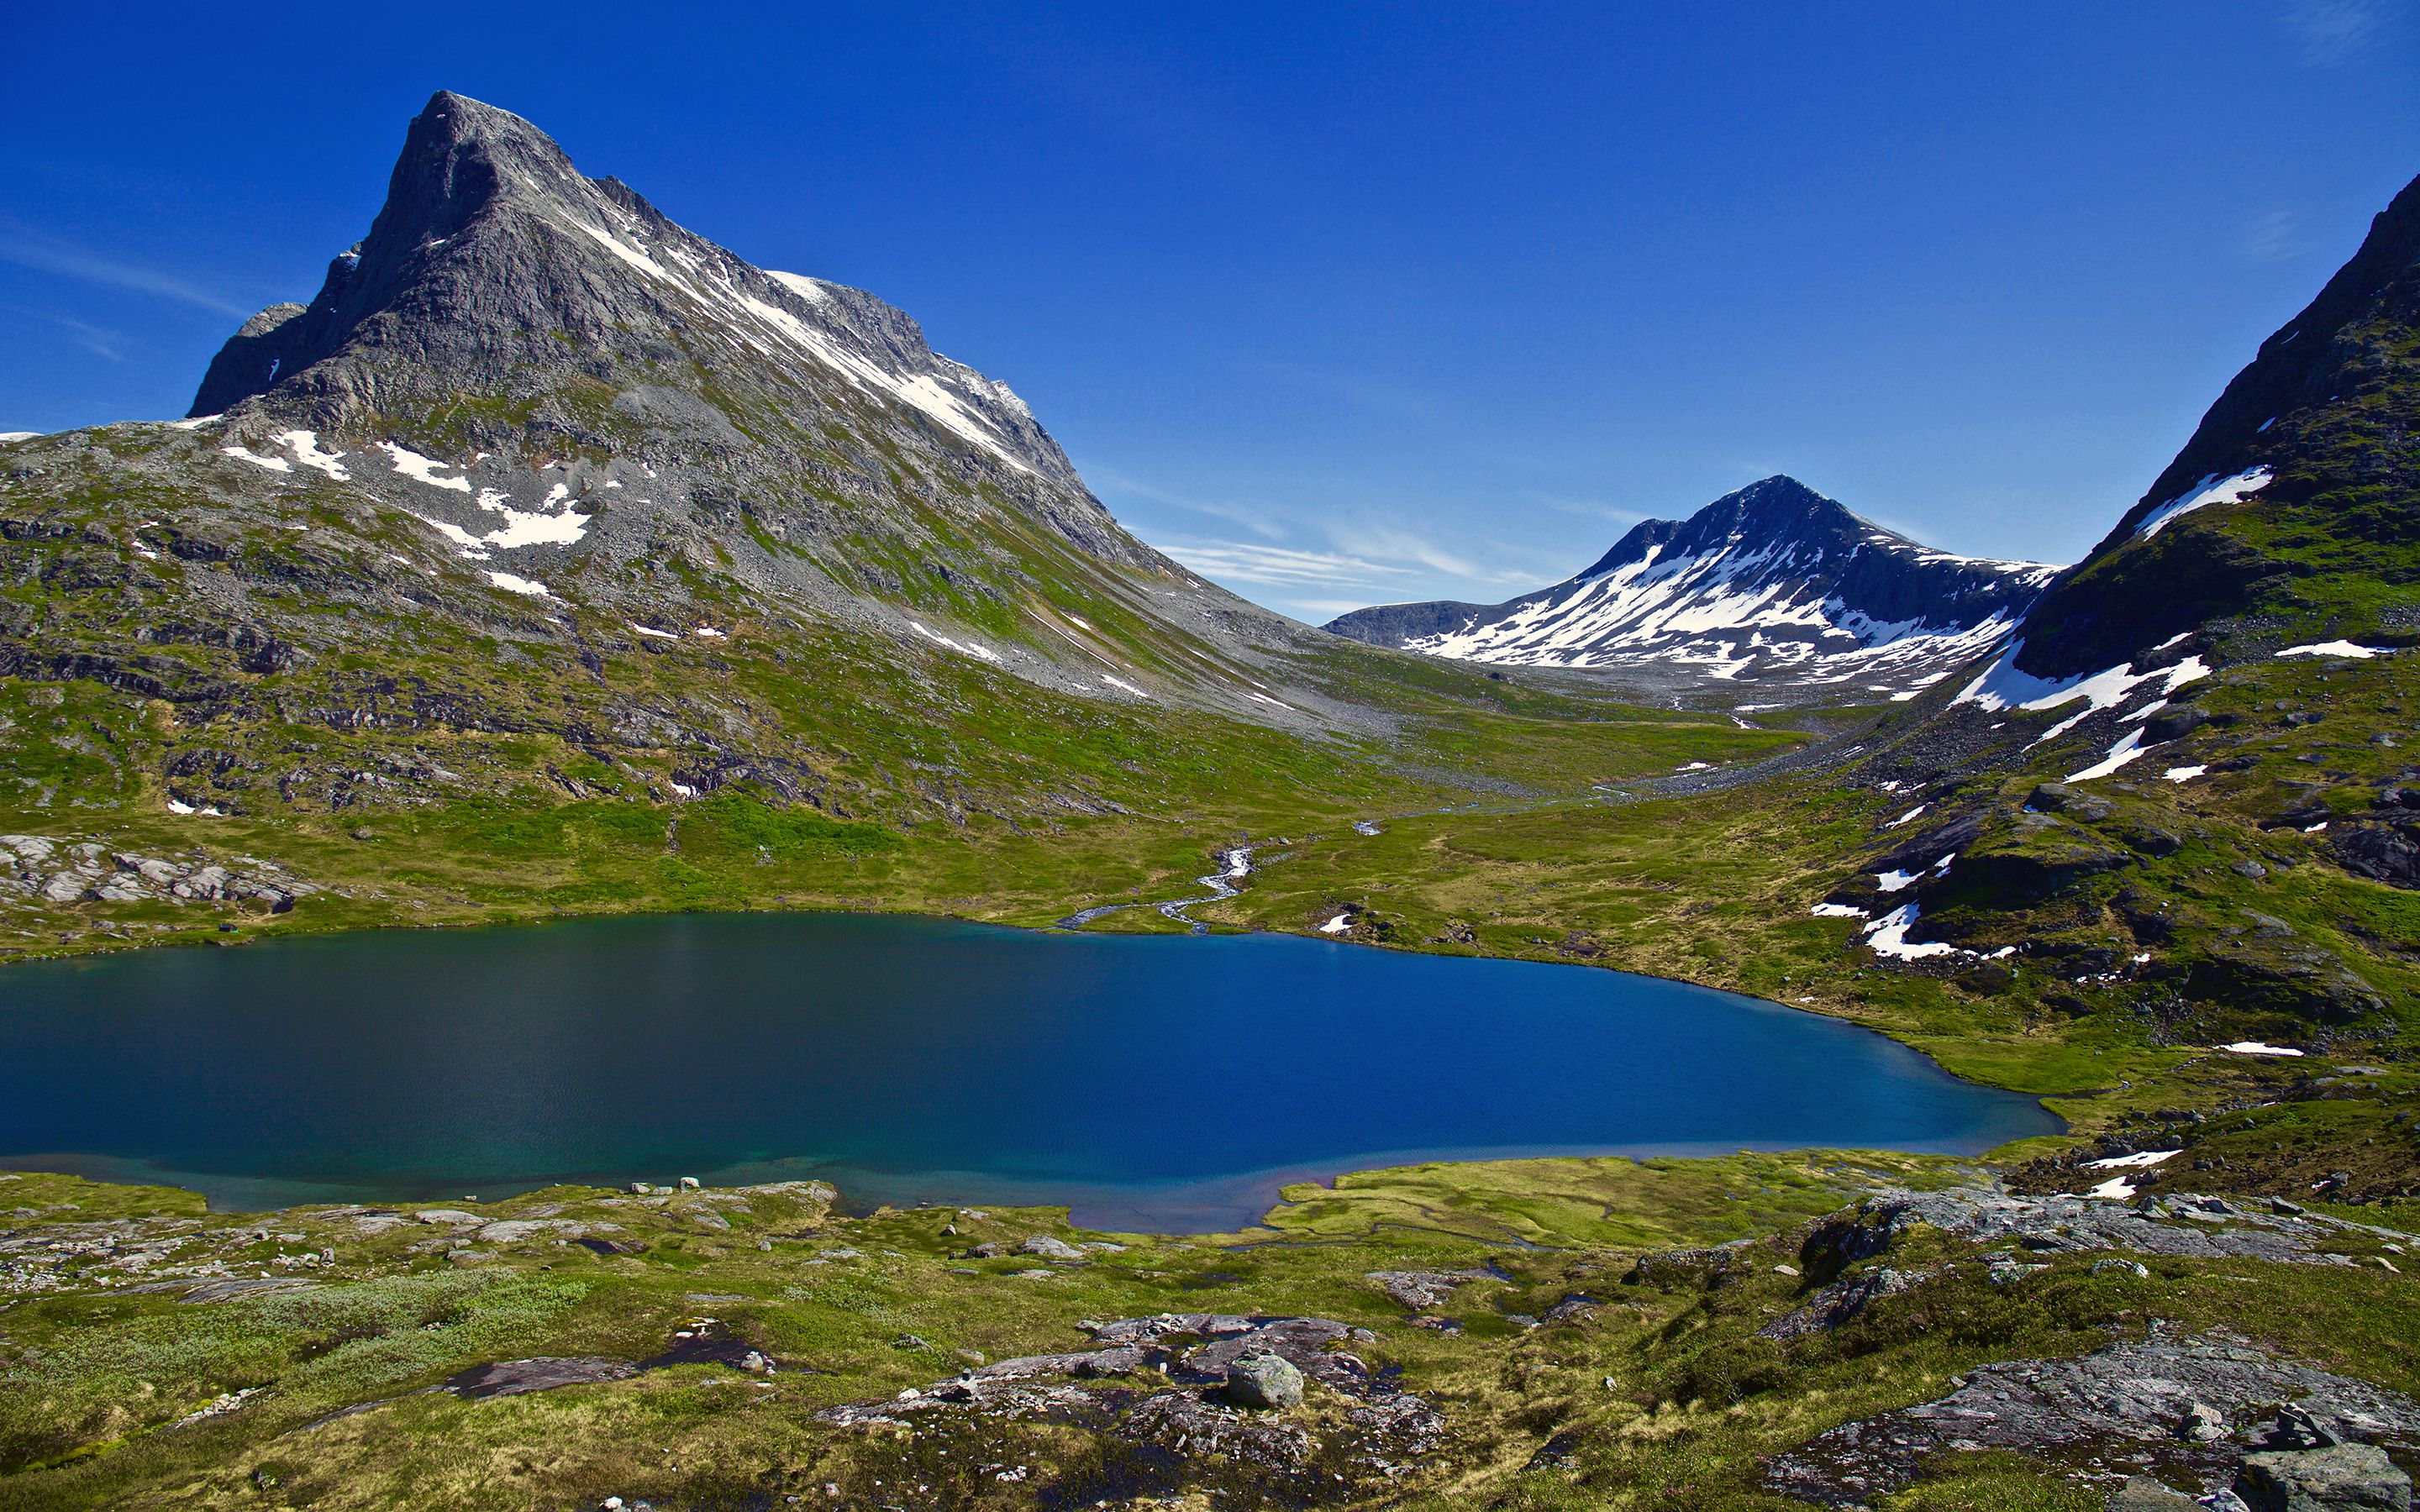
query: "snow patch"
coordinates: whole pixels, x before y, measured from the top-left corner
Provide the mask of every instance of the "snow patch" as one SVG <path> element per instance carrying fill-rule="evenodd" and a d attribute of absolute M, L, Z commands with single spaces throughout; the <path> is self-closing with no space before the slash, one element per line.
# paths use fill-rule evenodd
<path fill-rule="evenodd" d="M 497 549 L 510 549 L 537 545 L 572 545 L 584 538 L 590 517 L 575 512 L 570 505 L 570 489 L 562 484 L 553 486 L 536 512 L 513 509 L 507 496 L 494 489 L 482 489 L 477 501 L 481 509 L 502 516 L 505 524 L 479 539 L 483 546 Z"/>
<path fill-rule="evenodd" d="M 2180 1153 L 2180 1149 L 2143 1151 L 2085 1163 L 2084 1168 L 2091 1170 L 2105 1170 L 2149 1167 L 2163 1163 Z"/>
<path fill-rule="evenodd" d="M 1867 918 L 1871 917 L 1867 910 L 1851 905 L 1822 902 L 1811 908 L 1810 913 L 1813 917 Z"/>
<path fill-rule="evenodd" d="M 2266 487 L 2273 479 L 2270 469 L 2261 465 L 2223 480 L 2216 473 L 2209 474 L 2184 494 L 2154 509 L 2136 529 L 2136 539 L 2149 539 L 2178 517 L 2211 504 L 2237 502 Z"/>
<path fill-rule="evenodd" d="M 222 454 L 242 460 L 270 471 L 281 473 L 289 473 L 293 469 L 285 458 L 256 454 L 240 444 L 220 447 Z"/>
<path fill-rule="evenodd" d="M 489 570 L 484 574 L 494 586 L 516 594 L 543 598 L 554 598 L 546 584 L 510 573 L 498 570 Z"/>
<path fill-rule="evenodd" d="M 2247 1041 L 2229 1043 L 2219 1047 L 2226 1051 L 2242 1055 L 2295 1057 L 2302 1057 L 2304 1053 L 2299 1049 L 2273 1046 L 2258 1041 Z"/>
<path fill-rule="evenodd" d="M 2276 657 L 2311 656 L 2329 656 L 2354 659 L 2368 659 L 2387 653 L 2385 649 L 2363 646 L 2348 640 L 2340 640 L 2294 646 L 2275 653 Z"/>
<path fill-rule="evenodd" d="M 341 466 L 339 459 L 348 454 L 324 451 L 318 446 L 316 432 L 304 429 L 294 429 L 279 433 L 274 439 L 286 444 L 292 451 L 299 464 L 319 471 L 334 481 L 349 481 L 349 472 Z"/>
<path fill-rule="evenodd" d="M 1001 659 L 987 648 L 971 642 L 961 642 L 935 632 L 917 622 L 909 621 L 909 626 L 917 634 L 933 642 L 961 654 L 971 656 L 997 666 Z"/>
<path fill-rule="evenodd" d="M 2203 775 L 2209 770 L 2208 764 L 2191 764 L 2167 768 L 2163 774 L 2164 779 L 2171 782 L 2181 783 Z"/>
<path fill-rule="evenodd" d="M 1352 927 L 1353 919 L 1349 913 L 1338 915 L 1323 923 L 1319 928 L 1319 932 L 1326 934 L 1338 934 L 1345 933 Z"/>
<path fill-rule="evenodd" d="M 1103 683 L 1137 697 L 1143 698 L 1152 697 L 1146 691 L 1108 673 L 1102 673 L 1101 678 Z"/>
<path fill-rule="evenodd" d="M 2131 732 L 2112 747 L 2102 761 L 2069 776 L 2065 780 L 2072 782 L 2091 779 L 2110 775 L 2145 754 L 2149 748 L 2144 744 L 2143 732 L 2138 729 Z"/>
<path fill-rule="evenodd" d="M 1918 904 L 1911 901 L 1866 926 L 1867 943 L 1878 955 L 1904 961 L 1927 959 L 1947 955 L 1971 953 L 1946 942 L 1907 943 L 1904 936 L 1917 921 L 1919 915 Z"/>
<path fill-rule="evenodd" d="M 628 627 L 639 636 L 650 638 L 669 640 L 676 640 L 680 638 L 675 634 L 635 623 L 631 623 Z"/>
<path fill-rule="evenodd" d="M 379 443 L 391 458 L 395 471 L 431 486 L 469 494 L 473 485 L 467 477 L 443 478 L 435 475 L 437 470 L 452 466 L 423 455 L 393 441 Z"/>
<path fill-rule="evenodd" d="M 1929 804 L 1920 804 L 1898 817 L 1887 822 L 1883 827 L 1898 827 L 1912 822 L 1929 810 Z"/>
<path fill-rule="evenodd" d="M 2172 695 L 2184 686 L 2211 675 L 2211 670 L 2196 654 L 2167 667 L 2135 674 L 2130 662 L 2091 674 L 2058 680 L 2043 679 L 2023 671 L 2014 665 L 2024 642 L 2013 642 L 1951 702 L 1974 704 L 1988 713 L 2014 709 L 2041 713 L 2081 700 L 2086 707 L 2036 736 L 2027 748 L 2054 739 L 2091 716 L 2124 703 L 2139 687 L 2157 682 L 2163 697 Z"/>

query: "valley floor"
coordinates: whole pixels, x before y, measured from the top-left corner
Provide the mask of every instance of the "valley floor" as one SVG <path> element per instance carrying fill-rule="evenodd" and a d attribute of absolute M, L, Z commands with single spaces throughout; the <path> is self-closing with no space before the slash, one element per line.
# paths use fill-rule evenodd
<path fill-rule="evenodd" d="M 1250 1233 L 1188 1238 L 1078 1233 L 1055 1211 L 839 1212 L 828 1189 L 551 1191 L 500 1203 L 209 1215 L 191 1195 L 23 1174 L 0 1185 L 0 1506 L 2101 1506 L 2133 1472 L 2133 1507 L 2258 1479 L 2257 1454 L 2321 1454 L 2347 1474 L 2408 1472 L 2420 1381 L 2409 1233 L 2420 1227 L 2420 1085 L 2405 1049 L 2410 894 L 2328 870 L 2320 832 L 2264 825 L 2279 776 L 2357 815 L 2397 758 L 2286 724 L 2194 735 L 2176 761 L 2242 764 L 2202 784 L 2108 781 L 2057 820 L 2073 852 L 2154 830 L 2179 841 L 2080 869 L 2090 904 L 2003 892 L 1974 916 L 2027 942 L 2013 969 L 1985 970 L 1986 936 L 1933 964 L 1879 961 L 1836 897 L 1867 904 L 1908 798 L 1869 767 L 1858 785 L 1721 778 L 1794 739 L 1708 721 L 1557 719 L 1547 735 L 1493 715 L 1431 729 L 1422 758 L 1289 747 L 1291 766 L 1218 751 L 1234 784 L 1152 810 L 888 825 L 721 794 L 671 806 L 601 795 L 266 816 L 156 813 L 132 802 L 20 810 L 6 826 L 19 881 L 0 937 L 23 955 L 349 928 L 504 922 L 628 909 L 835 907 L 922 910 L 1044 927 L 1085 905 L 1187 896 L 1232 846 L 1254 851 L 1246 884 L 1187 913 L 1215 927 L 1319 932 L 1382 948 L 1511 956 L 1683 977 L 1854 1019 L 1922 1049 L 1967 1078 L 2040 1094 L 2074 1131 L 1966 1164 L 1869 1153 L 1511 1163 L 1371 1173 L 1301 1191 Z M 2254 998 L 2177 995 L 2173 982 L 2273 981 L 2320 946 L 2385 986 L 2359 1035 Z M 1963 800 L 1994 816 L 1949 876 L 2041 853 L 2024 769 Z M 7 687 L 20 729 L 123 729 L 126 702 L 104 689 Z M 1307 1380 L 1298 1405 L 1247 1410 L 1229 1397 L 1224 1369 L 1248 1351 L 1284 1358 Z M 2332 691 L 2338 712 L 2407 696 L 2401 657 Z M 2255 665 L 2207 702 L 2255 710 L 2292 690 Z M 1182 930 L 1187 922 L 1132 907 L 1086 927 Z M 2143 949 L 2123 933 L 2157 914 L 2167 943 Z M 2224 1048 L 2294 1034 L 2298 1057 Z M 2275 1412 L 2302 1400 L 2334 1450 Z M 1498 788 L 1419 775 L 1497 769 Z"/>

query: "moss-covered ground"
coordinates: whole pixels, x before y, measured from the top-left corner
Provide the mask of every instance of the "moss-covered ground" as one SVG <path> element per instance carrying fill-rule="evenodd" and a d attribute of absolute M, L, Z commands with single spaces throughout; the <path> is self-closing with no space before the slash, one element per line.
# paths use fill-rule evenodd
<path fill-rule="evenodd" d="M 818 1412 L 923 1390 L 979 1361 L 1090 1347 L 1079 1320 L 1187 1312 L 1321 1317 L 1369 1331 L 1357 1353 L 1440 1412 L 1449 1429 L 1435 1452 L 1396 1474 L 1336 1480 L 1298 1504 L 1547 1507 L 1791 1506 L 1760 1488 L 1761 1458 L 1841 1422 L 1940 1396 L 1959 1373 L 1992 1359 L 2083 1353 L 2162 1319 L 2190 1331 L 2224 1325 L 2265 1348 L 2408 1392 L 2420 1391 L 2420 1338 L 2396 1242 L 2355 1230 L 2332 1242 L 2352 1265 L 2149 1259 L 2144 1277 L 2063 1255 L 2016 1286 L 1989 1283 L 1963 1245 L 1920 1229 L 1888 1257 L 1938 1277 L 1836 1331 L 1785 1345 L 1752 1336 L 1807 1293 L 1798 1244 L 1810 1221 L 1882 1186 L 1949 1186 L 1976 1173 L 1947 1159 L 1822 1151 L 1707 1160 L 1513 1162 L 1372 1172 L 1297 1190 L 1255 1230 L 1179 1238 L 1076 1231 L 1062 1210 L 922 1209 L 842 1216 L 816 1187 L 627 1194 L 563 1187 L 499 1203 L 393 1212 L 312 1207 L 270 1214 L 204 1214 L 190 1195 L 32 1174 L 0 1180 L 10 1246 L 0 1314 L 0 1506 L 591 1508 L 610 1495 L 668 1506 L 1059 1506 L 1079 1489 L 1112 1505 L 1252 1505 L 1249 1470 L 1200 1456 L 1150 1485 L 1094 1496 L 1116 1439 L 1109 1426 L 1044 1413 L 935 1416 L 911 1433 L 837 1427 Z M 1891 1508 L 2094 1505 L 2056 1468 L 2018 1458 L 1947 1456 Z M 659 1362 L 635 1377 L 472 1400 L 434 1389 L 478 1365 L 538 1356 Z M 1460 1272 L 1470 1277 L 1416 1321 L 1371 1273 Z M 1733 1262 L 1715 1285 L 1699 1261 L 1632 1270 L 1640 1253 L 1728 1243 Z M 294 1282 L 224 1300 L 177 1300 L 197 1275 Z M 1316 1429 L 1342 1410 L 1317 1384 L 1294 1418 Z M 1078 1246 L 1081 1259 L 1040 1259 L 1017 1247 L 1035 1234 Z M 721 1344 L 719 1358 L 663 1362 L 685 1336 Z M 2392 1204 L 2366 1219 L 2420 1217 Z M 752 1349 L 772 1370 L 733 1363 Z"/>

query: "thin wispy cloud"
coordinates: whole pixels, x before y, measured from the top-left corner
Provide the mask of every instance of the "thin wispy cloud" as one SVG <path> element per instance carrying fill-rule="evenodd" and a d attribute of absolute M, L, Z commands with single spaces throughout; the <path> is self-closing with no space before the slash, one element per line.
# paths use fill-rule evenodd
<path fill-rule="evenodd" d="M 2289 33 L 2295 38 L 2304 63 L 2319 67 L 2340 66 L 2368 54 L 2384 43 L 2407 8 L 2397 0 L 2296 0 L 2286 8 L 2283 20 Z"/>
<path fill-rule="evenodd" d="M 94 354 L 113 363 L 124 363 L 124 338 L 117 332 L 102 329 L 71 317 L 53 315 L 50 318 L 68 332 L 70 338 L 74 344 Z"/>
<path fill-rule="evenodd" d="M 1408 569 L 1340 553 L 1299 549 L 1230 541 L 1166 540 L 1155 543 L 1163 551 L 1191 568 L 1214 579 L 1232 579 L 1276 587 L 1340 587 L 1356 584 L 1375 584 L 1388 576 L 1408 576 Z"/>
<path fill-rule="evenodd" d="M 252 313 L 246 308 L 173 273 L 101 255 L 48 237 L 0 227 L 0 261 L 99 285 L 126 289 L 184 303 L 223 315 L 240 316 Z"/>
<path fill-rule="evenodd" d="M 1086 471 L 1099 489 L 1223 520 L 1242 527 L 1265 539 L 1279 539 L 1285 532 L 1268 518 L 1266 512 L 1249 505 L 1217 500 L 1205 500 L 1157 486 L 1108 469 L 1093 468 Z"/>
<path fill-rule="evenodd" d="M 1296 612 L 1298 616 L 1313 623 L 1323 622 L 1370 606 L 1372 601 L 1366 597 L 1349 598 L 1292 598 L 1284 600 L 1286 607 Z"/>
<path fill-rule="evenodd" d="M 2237 252 L 2245 261 L 2257 265 L 2291 261 L 2316 249 L 2302 214 L 2292 210 L 2277 209 L 2263 213 L 2245 223 L 2237 235 Z"/>
<path fill-rule="evenodd" d="M 1530 581 L 1534 575 L 1528 571 L 1481 563 L 1419 534 L 1401 528 L 1346 520 L 1330 525 L 1327 532 L 1333 546 L 1357 556 L 1421 566 L 1441 574 L 1476 582 L 1506 583 Z"/>

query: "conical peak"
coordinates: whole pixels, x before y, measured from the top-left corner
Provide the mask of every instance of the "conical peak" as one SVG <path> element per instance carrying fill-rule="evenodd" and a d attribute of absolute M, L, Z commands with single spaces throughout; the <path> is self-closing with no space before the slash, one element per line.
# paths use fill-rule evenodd
<path fill-rule="evenodd" d="M 1822 526 L 1835 532 L 1864 527 L 1844 506 L 1786 475 L 1774 475 L 1721 497 L 1688 523 L 1703 530 L 1721 530 L 1760 540 L 1784 538 L 1806 532 L 1810 526 Z"/>
<path fill-rule="evenodd" d="M 1721 498 L 1715 503 L 1765 516 L 1809 515 L 1842 507 L 1789 475 L 1776 474 L 1752 484 Z"/>

